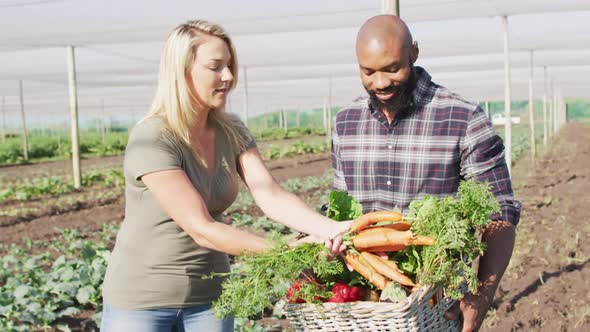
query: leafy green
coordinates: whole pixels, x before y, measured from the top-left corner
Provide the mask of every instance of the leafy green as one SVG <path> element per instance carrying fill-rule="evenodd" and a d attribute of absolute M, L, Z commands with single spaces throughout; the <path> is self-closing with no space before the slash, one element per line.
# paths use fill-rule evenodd
<path fill-rule="evenodd" d="M 273 299 L 283 298 L 291 283 L 299 277 L 302 271 L 311 268 L 313 274 L 320 279 L 339 274 L 343 271 L 343 265 L 337 260 L 328 260 L 328 253 L 326 248 L 321 244 L 304 243 L 294 248 L 289 247 L 285 242 L 278 241 L 276 245 L 268 251 L 258 254 L 244 254 L 236 257 L 236 265 L 230 272 L 222 274 L 210 274 L 207 278 L 227 276 L 222 285 L 223 292 L 219 299 L 213 302 L 214 313 L 219 317 L 235 316 L 247 318 L 261 312 Z M 317 296 L 322 294 L 320 287 L 317 283 L 304 283 L 297 295 L 307 302 L 319 302 Z"/>
<path fill-rule="evenodd" d="M 337 221 L 343 221 L 355 219 L 363 214 L 362 205 L 355 200 L 352 196 L 348 195 L 348 193 L 344 191 L 335 190 L 331 191 L 328 197 L 329 203 L 327 213 L 327 217 Z"/>
<path fill-rule="evenodd" d="M 382 292 L 380 296 L 380 301 L 389 302 L 400 302 L 408 298 L 405 290 L 401 286 L 401 285 L 395 282 L 390 282 L 385 288 Z"/>
<path fill-rule="evenodd" d="M 415 274 L 421 284 L 434 284 L 445 288 L 448 296 L 455 299 L 463 298 L 461 287 L 466 283 L 470 291 L 475 292 L 477 288 L 477 276 L 475 271 L 470 265 L 476 258 L 484 253 L 485 245 L 480 239 L 481 232 L 490 221 L 490 214 L 500 211 L 499 204 L 491 192 L 489 185 L 469 180 L 461 183 L 458 192 L 458 198 L 450 196 L 441 198 L 426 196 L 421 200 L 413 201 L 410 205 L 410 210 L 407 217 L 414 220 L 412 230 L 414 234 L 435 237 L 437 242 L 432 246 L 418 247 L 411 247 L 395 255 L 401 269 L 408 274 Z"/>
<path fill-rule="evenodd" d="M 94 233 L 100 237 L 93 240 L 87 239 L 76 230 L 61 230 L 61 235 L 53 240 L 50 244 L 31 240 L 25 241 L 25 246 L 20 247 L 15 244 L 0 247 L 5 253 L 0 258 L 0 331 L 14 331 L 47 330 L 62 317 L 75 315 L 83 309 L 95 309 L 100 312 L 102 283 L 110 253 L 109 247 L 112 237 L 116 234 L 117 224 L 104 224 L 102 232 Z M 67 326 L 58 326 L 57 329 L 67 331 Z M 41 254 L 34 254 L 39 250 L 45 251 Z"/>

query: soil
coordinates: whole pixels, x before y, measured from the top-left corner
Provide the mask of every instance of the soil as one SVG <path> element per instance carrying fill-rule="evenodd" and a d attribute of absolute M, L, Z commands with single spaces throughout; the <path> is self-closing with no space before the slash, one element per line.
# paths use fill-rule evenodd
<path fill-rule="evenodd" d="M 32 211 L 14 216 L 0 215 L 0 243 L 19 243 L 24 236 L 33 240 L 49 240 L 60 232 L 55 228 L 76 228 L 83 232 L 90 232 L 101 229 L 102 224 L 117 221 L 122 221 L 124 217 L 124 204 L 123 191 L 117 188 L 109 189 L 101 189 L 94 187 L 83 189 L 78 192 L 72 193 L 55 198 L 48 197 L 43 199 L 24 202 L 15 202 L 0 205 L 3 212 L 12 208 L 23 209 L 28 208 Z M 275 178 L 279 181 L 299 177 L 323 175 L 331 166 L 330 156 L 327 152 L 322 154 L 305 155 L 266 162 L 267 166 Z M 69 165 L 61 162 L 51 162 L 53 163 L 21 166 L 20 177 L 27 177 L 39 174 L 65 174 Z M 110 165 L 110 168 L 121 166 L 122 159 L 108 158 L 106 162 Z M 89 167 L 100 164 L 100 159 L 87 160 Z M 94 200 L 87 198 L 97 194 L 101 197 Z M 16 175 L 15 167 L 6 168 Z M 110 190 L 117 193 L 103 193 Z M 67 202 L 63 203 L 63 198 L 67 198 Z M 60 204 L 53 204 L 59 199 Z"/>
<path fill-rule="evenodd" d="M 564 127 L 559 136 L 541 155 L 534 164 L 528 159 L 519 160 L 513 169 L 514 186 L 517 198 L 522 201 L 522 214 L 517 230 L 517 240 L 510 265 L 503 278 L 493 305 L 482 327 L 481 331 L 590 331 L 590 242 L 585 241 L 590 234 L 590 218 L 585 208 L 590 205 L 590 125 L 574 123 Z M 124 205 L 122 196 L 111 202 L 83 205 L 68 212 L 33 216 L 23 221 L 0 223 L 0 243 L 20 242 L 21 237 L 26 236 L 34 240 L 51 240 L 57 233 L 54 227 L 68 228 L 75 227 L 83 231 L 99 230 L 102 223 L 122 220 L 124 216 Z M 279 181 L 295 177 L 322 175 L 330 166 L 329 154 L 309 155 L 267 162 L 269 169 Z M 61 172 L 66 175 L 70 166 L 66 161 L 53 163 L 0 169 L 3 177 L 43 174 Z M 82 161 L 88 167 L 116 167 L 121 165 L 120 157 Z M 82 325 L 91 312 L 84 311 L 81 316 L 68 321 L 73 330 L 87 330 Z"/>
<path fill-rule="evenodd" d="M 517 239 L 511 262 L 501 282 L 493 307 L 490 311 L 481 331 L 590 331 L 590 242 L 585 241 L 590 234 L 590 216 L 586 209 L 590 204 L 590 125 L 574 123 L 565 127 L 549 149 L 534 165 L 529 159 L 521 161 L 514 169 L 513 176 L 516 195 L 523 205 L 520 222 L 517 228 Z"/>

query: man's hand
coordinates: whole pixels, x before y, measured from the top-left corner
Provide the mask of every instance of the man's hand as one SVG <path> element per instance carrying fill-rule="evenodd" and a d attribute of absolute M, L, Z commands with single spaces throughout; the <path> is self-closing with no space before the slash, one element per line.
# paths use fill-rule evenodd
<path fill-rule="evenodd" d="M 455 320 L 462 315 L 464 320 L 463 327 L 463 332 L 477 331 L 482 323 L 491 304 L 496 290 L 504 272 L 510 260 L 515 239 L 515 228 L 511 223 L 503 221 L 497 221 L 488 225 L 483 235 L 483 241 L 488 247 L 484 255 L 480 259 L 478 275 L 480 282 L 477 294 L 467 293 L 461 302 L 454 306 L 445 313 L 445 318 Z"/>
<path fill-rule="evenodd" d="M 490 291 L 481 289 L 477 294 L 467 293 L 462 300 L 458 302 L 445 313 L 445 318 L 451 320 L 458 320 L 462 315 L 463 321 L 463 327 L 462 332 L 467 332 L 478 331 L 481 325 L 492 302 L 493 296 L 486 294 Z"/>

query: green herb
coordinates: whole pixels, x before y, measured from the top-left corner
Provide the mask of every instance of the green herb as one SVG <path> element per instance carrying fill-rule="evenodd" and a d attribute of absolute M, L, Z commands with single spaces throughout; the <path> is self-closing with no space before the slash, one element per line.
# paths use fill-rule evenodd
<path fill-rule="evenodd" d="M 455 299 L 460 299 L 463 295 L 461 287 L 466 283 L 470 291 L 476 292 L 478 282 L 476 272 L 470 265 L 476 258 L 485 252 L 485 244 L 480 241 L 480 233 L 490 221 L 490 214 L 500 211 L 499 203 L 490 191 L 489 185 L 470 180 L 461 183 L 458 192 L 458 198 L 450 197 L 438 198 L 431 196 L 425 196 L 422 200 L 412 201 L 407 219 L 414 219 L 411 230 L 418 235 L 432 236 L 437 239 L 435 245 L 423 247 L 412 247 L 396 254 L 393 258 L 400 262 L 400 269 L 409 274 L 415 274 L 421 284 L 433 284 L 444 287 L 448 296 Z"/>
<path fill-rule="evenodd" d="M 400 302 L 406 300 L 408 296 L 405 290 L 401 286 L 401 285 L 395 282 L 390 282 L 385 288 L 382 292 L 380 296 L 380 301 L 387 302 Z"/>
<path fill-rule="evenodd" d="M 363 214 L 362 205 L 346 192 L 342 191 L 334 190 L 336 191 L 331 191 L 328 198 L 329 202 L 327 213 L 327 217 L 337 221 L 343 221 L 355 219 Z"/>
<path fill-rule="evenodd" d="M 237 263 L 230 273 L 222 274 L 211 274 L 208 278 L 223 276 L 227 276 L 222 285 L 223 291 L 219 299 L 213 302 L 214 313 L 219 317 L 233 316 L 238 317 L 250 317 L 264 310 L 273 299 L 283 298 L 291 283 L 295 281 L 305 269 L 311 269 L 314 275 L 321 279 L 340 274 L 343 270 L 343 264 L 337 260 L 328 260 L 328 252 L 324 245 L 308 243 L 292 248 L 280 241 L 273 248 L 266 252 L 258 254 L 247 254 L 241 255 L 236 258 Z M 323 294 L 319 284 L 311 282 L 303 284 L 300 291 L 296 295 L 307 302 L 314 303 L 322 302 L 317 298 Z"/>

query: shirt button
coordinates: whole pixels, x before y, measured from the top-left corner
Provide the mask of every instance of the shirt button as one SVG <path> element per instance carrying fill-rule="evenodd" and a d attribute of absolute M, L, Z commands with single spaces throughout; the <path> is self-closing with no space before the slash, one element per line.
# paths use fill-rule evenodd
<path fill-rule="evenodd" d="M 391 181 L 387 181 L 387 185 L 391 185 Z"/>
<path fill-rule="evenodd" d="M 392 149 L 392 145 L 388 145 L 388 149 Z"/>

